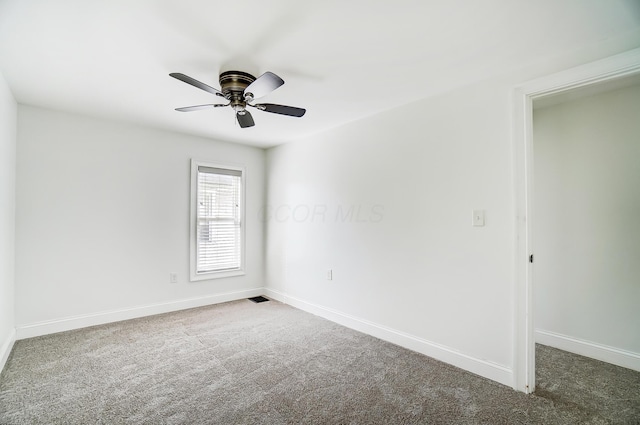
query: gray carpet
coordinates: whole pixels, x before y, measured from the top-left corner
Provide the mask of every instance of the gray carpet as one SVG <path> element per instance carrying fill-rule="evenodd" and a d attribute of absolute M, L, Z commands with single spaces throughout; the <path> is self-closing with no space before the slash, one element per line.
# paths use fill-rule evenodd
<path fill-rule="evenodd" d="M 0 424 L 413 424 L 640 424 L 640 373 L 573 356 L 545 347 L 539 347 L 540 393 L 527 395 L 416 353 L 376 339 L 274 301 L 256 304 L 245 300 L 17 341 L 0 379 Z"/>

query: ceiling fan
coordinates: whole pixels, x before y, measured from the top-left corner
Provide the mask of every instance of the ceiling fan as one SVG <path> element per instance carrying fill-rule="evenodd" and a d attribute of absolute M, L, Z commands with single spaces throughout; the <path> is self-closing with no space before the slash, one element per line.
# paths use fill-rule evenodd
<path fill-rule="evenodd" d="M 306 110 L 302 108 L 268 103 L 252 104 L 254 100 L 263 97 L 284 84 L 283 79 L 271 72 L 266 72 L 257 78 L 250 74 L 240 71 L 227 71 L 220 74 L 219 79 L 221 91 L 181 73 L 171 73 L 170 76 L 200 89 L 224 98 L 230 102 L 225 104 L 209 104 L 177 108 L 177 111 L 186 112 L 205 109 L 231 106 L 236 113 L 237 121 L 241 128 L 250 127 L 256 125 L 250 113 L 245 107 L 250 106 L 259 110 L 288 116 L 301 117 L 305 114 Z"/>

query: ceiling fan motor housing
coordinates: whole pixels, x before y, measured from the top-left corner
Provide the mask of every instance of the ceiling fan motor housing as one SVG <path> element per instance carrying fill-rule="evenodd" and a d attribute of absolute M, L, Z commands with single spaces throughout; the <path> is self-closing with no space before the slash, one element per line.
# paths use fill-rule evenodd
<path fill-rule="evenodd" d="M 245 96 L 244 89 L 257 79 L 252 75 L 241 71 L 227 71 L 220 74 L 219 80 L 222 92 L 226 98 L 230 101 L 230 106 L 237 112 L 244 111 L 246 107 L 246 101 Z"/>

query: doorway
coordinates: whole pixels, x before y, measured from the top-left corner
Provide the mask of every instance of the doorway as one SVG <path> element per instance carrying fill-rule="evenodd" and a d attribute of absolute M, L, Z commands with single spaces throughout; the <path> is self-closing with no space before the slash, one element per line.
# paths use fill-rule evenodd
<path fill-rule="evenodd" d="M 535 341 L 542 344 L 633 369 L 633 358 L 625 359 L 624 352 L 640 353 L 640 336 L 636 327 L 640 320 L 636 303 L 640 296 L 640 288 L 637 283 L 640 272 L 640 226 L 636 218 L 640 208 L 640 168 L 637 163 L 640 158 L 640 73 L 542 98 L 533 102 L 534 175 L 535 221 L 533 238 L 536 244 L 534 307 Z"/>
<path fill-rule="evenodd" d="M 514 93 L 514 165 L 516 228 L 514 246 L 514 258 L 516 287 L 515 296 L 514 355 L 514 388 L 531 394 L 535 389 L 535 344 L 536 340 L 534 320 L 534 282 L 533 267 L 535 246 L 534 242 L 535 202 L 534 192 L 533 109 L 534 103 L 553 101 L 553 97 L 577 95 L 577 90 L 601 90 L 605 84 L 613 84 L 624 83 L 625 79 L 640 74 L 640 48 L 596 62 L 533 81 L 517 88 Z"/>

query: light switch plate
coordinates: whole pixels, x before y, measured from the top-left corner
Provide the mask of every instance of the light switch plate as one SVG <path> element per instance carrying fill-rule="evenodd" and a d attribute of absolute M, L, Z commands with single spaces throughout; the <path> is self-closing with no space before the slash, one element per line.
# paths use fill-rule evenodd
<path fill-rule="evenodd" d="M 473 210 L 473 212 L 472 225 L 476 227 L 481 227 L 485 225 L 485 211 L 483 210 Z"/>

